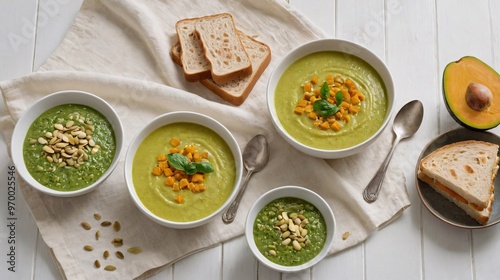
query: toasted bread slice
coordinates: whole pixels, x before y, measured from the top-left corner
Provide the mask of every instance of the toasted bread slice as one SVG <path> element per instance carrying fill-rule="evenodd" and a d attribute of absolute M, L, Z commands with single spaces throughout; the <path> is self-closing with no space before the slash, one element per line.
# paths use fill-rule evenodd
<path fill-rule="evenodd" d="M 180 46 L 184 51 L 185 55 L 180 58 L 182 62 L 181 64 L 183 68 L 185 79 L 190 82 L 194 82 L 211 77 L 211 68 L 210 63 L 206 58 L 198 36 L 195 30 L 195 22 L 200 18 L 191 18 L 180 20 L 176 23 L 176 30 Z"/>
<path fill-rule="evenodd" d="M 499 146 L 495 144 L 482 141 L 468 140 L 446 145 L 434 151 L 422 159 L 419 166 L 418 175 L 419 179 L 427 183 L 438 192 L 457 205 L 461 208 L 468 214 L 482 224 L 486 223 L 490 216 L 492 203 L 494 199 L 494 180 L 498 171 L 498 163 L 499 159 L 497 155 Z"/>
<path fill-rule="evenodd" d="M 199 37 L 205 56 L 209 62 L 211 67 L 211 77 L 217 84 L 224 84 L 233 80 L 247 76 L 252 73 L 252 65 L 250 59 L 243 46 L 237 33 L 232 16 L 227 13 L 223 13 L 199 18 L 195 23 L 195 30 Z M 182 59 L 186 50 L 182 44 L 181 45 L 183 52 Z"/>
<path fill-rule="evenodd" d="M 201 81 L 202 84 L 215 93 L 232 104 L 237 106 L 242 104 L 246 99 L 253 88 L 255 84 L 269 64 L 271 59 L 271 49 L 265 44 L 254 39 L 240 31 L 237 32 L 251 60 L 253 72 L 249 76 L 237 79 L 221 85 L 217 84 L 213 79 L 206 79 Z M 174 62 L 182 66 L 181 55 L 182 50 L 179 43 L 176 43 L 171 49 L 171 56 Z"/>
<path fill-rule="evenodd" d="M 424 174 L 419 170 L 418 173 L 418 178 L 433 188 L 437 192 L 450 201 L 457 205 L 471 217 L 476 220 L 479 224 L 484 225 L 488 222 L 491 215 L 492 208 L 492 204 L 494 200 L 494 193 L 491 194 L 491 198 L 487 207 L 481 210 L 479 210 L 473 207 L 466 201 L 457 196 L 445 186 L 428 176 Z"/>

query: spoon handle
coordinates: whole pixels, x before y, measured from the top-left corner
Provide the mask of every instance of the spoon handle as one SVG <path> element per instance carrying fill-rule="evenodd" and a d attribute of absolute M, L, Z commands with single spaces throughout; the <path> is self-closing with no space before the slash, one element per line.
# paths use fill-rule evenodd
<path fill-rule="evenodd" d="M 222 215 L 222 219 L 225 224 L 229 224 L 233 222 L 235 218 L 241 199 L 245 191 L 250 177 L 253 172 L 254 171 L 248 171 L 245 177 L 242 185 L 235 199 L 228 208 Z"/>
<path fill-rule="evenodd" d="M 389 153 L 386 157 L 384 161 L 379 169 L 367 186 L 364 190 L 363 195 L 364 200 L 369 203 L 373 203 L 378 197 L 387 169 L 389 163 L 395 149 L 401 139 L 398 135 L 393 143 L 393 144 Z"/>

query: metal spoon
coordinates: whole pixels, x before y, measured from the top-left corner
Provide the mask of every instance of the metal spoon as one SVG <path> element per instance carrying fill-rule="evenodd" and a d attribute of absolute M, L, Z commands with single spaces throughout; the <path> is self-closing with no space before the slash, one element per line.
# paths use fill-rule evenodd
<path fill-rule="evenodd" d="M 269 152 L 268 143 L 266 138 L 263 134 L 258 134 L 249 141 L 243 152 L 243 158 L 244 166 L 247 171 L 246 175 L 239 191 L 235 199 L 231 204 L 227 210 L 222 214 L 222 219 L 225 224 L 229 224 L 233 222 L 235 218 L 239 204 L 243 195 L 245 191 L 249 180 L 252 174 L 259 171 L 267 164 L 269 157 Z"/>
<path fill-rule="evenodd" d="M 373 178 L 368 184 L 363 193 L 363 197 L 366 202 L 371 203 L 375 201 L 378 197 L 388 165 L 396 146 L 400 140 L 412 136 L 419 128 L 422 122 L 424 109 L 422 103 L 418 100 L 413 100 L 402 107 L 395 117 L 393 124 L 393 130 L 396 136 L 395 140 L 393 141 L 392 148 L 379 169 Z"/>

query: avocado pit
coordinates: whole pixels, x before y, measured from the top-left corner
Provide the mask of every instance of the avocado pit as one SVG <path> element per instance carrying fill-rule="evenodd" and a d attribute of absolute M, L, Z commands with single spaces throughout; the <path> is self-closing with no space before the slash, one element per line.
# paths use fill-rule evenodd
<path fill-rule="evenodd" d="M 485 110 L 491 105 L 493 96 L 489 88 L 482 84 L 474 82 L 471 82 L 468 86 L 466 90 L 466 101 L 469 107 L 474 110 L 479 111 Z"/>

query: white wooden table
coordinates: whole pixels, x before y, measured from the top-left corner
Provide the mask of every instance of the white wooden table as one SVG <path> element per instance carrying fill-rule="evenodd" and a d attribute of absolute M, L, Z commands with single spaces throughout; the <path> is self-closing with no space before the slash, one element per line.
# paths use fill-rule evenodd
<path fill-rule="evenodd" d="M 415 164 L 421 150 L 429 140 L 440 134 L 458 126 L 447 113 L 441 95 L 441 76 L 446 64 L 467 55 L 476 56 L 500 71 L 500 1 L 490 0 L 422 0 L 418 1 L 386 0 L 289 0 L 289 4 L 299 9 L 331 37 L 346 39 L 360 43 L 373 51 L 385 61 L 393 74 L 397 91 L 397 108 L 414 99 L 420 99 L 425 105 L 425 115 L 420 131 L 412 138 L 401 143 L 394 155 L 393 163 L 403 166 L 412 205 L 401 217 L 382 230 L 374 234 L 363 243 L 326 259 L 312 269 L 298 274 L 280 274 L 258 264 L 247 247 L 244 237 L 240 237 L 205 251 L 190 256 L 170 266 L 152 279 L 385 279 L 500 279 L 500 266 L 497 261 L 500 255 L 500 225 L 481 230 L 464 230 L 447 225 L 432 216 L 420 202 L 415 186 Z M 77 12 L 82 0 L 0 0 L 0 80 L 6 80 L 35 71 L 58 45 Z M 2 136 L 0 145 L 0 279 L 62 279 L 50 256 L 47 246 L 42 239 L 20 191 L 9 195 L 7 187 L 12 180 L 7 176 L 11 164 L 6 154 L 5 141 Z M 15 198 L 16 227 L 11 231 L 8 226 L 8 198 Z M 15 272 L 9 271 L 11 256 L 10 245 L 15 240 Z M 0 100 L 0 113 L 4 114 L 3 104 Z M 500 133 L 497 127 L 493 132 Z"/>

